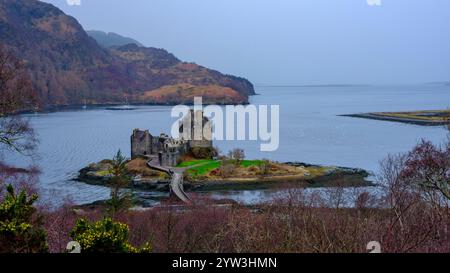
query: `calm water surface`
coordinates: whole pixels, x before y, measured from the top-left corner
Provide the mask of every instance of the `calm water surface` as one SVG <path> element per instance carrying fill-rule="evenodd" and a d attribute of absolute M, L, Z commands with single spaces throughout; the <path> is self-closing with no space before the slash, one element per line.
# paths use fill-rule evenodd
<path fill-rule="evenodd" d="M 357 167 L 377 172 L 378 162 L 389 153 L 406 152 L 422 138 L 426 138 L 436 143 L 442 142 L 446 136 L 446 131 L 440 127 L 428 127 L 390 122 L 343 117 L 337 115 L 376 111 L 396 111 L 444 109 L 450 107 L 450 86 L 422 85 L 420 86 L 367 86 L 281 87 L 258 87 L 257 91 L 260 95 L 252 97 L 251 102 L 255 104 L 280 104 L 280 146 L 278 151 L 270 153 L 259 152 L 259 142 L 216 142 L 223 152 L 236 147 L 245 148 L 247 158 L 265 158 L 281 161 L 299 161 L 317 164 Z M 174 119 L 170 117 L 170 107 L 160 106 L 143 106 L 131 111 L 115 111 L 99 108 L 75 111 L 66 111 L 28 115 L 40 138 L 39 157 L 33 161 L 40 166 L 43 171 L 39 187 L 43 201 L 57 205 L 67 199 L 78 204 L 91 202 L 109 197 L 109 189 L 102 187 L 88 185 L 71 180 L 79 169 L 92 162 L 112 157 L 119 148 L 126 154 L 130 154 L 130 133 L 135 128 L 147 128 L 156 135 L 162 132 L 169 132 Z M 228 192 L 228 197 L 245 202 L 253 203 L 267 194 L 258 192 Z M 13 155 L 7 155 L 7 162 L 19 165 L 29 164 L 31 159 Z"/>

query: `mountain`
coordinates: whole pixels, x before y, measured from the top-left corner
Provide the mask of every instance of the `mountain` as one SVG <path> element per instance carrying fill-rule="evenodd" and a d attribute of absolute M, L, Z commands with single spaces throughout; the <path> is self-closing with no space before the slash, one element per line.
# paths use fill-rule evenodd
<path fill-rule="evenodd" d="M 96 40 L 98 44 L 102 46 L 107 48 L 115 46 L 123 46 L 129 44 L 134 44 L 143 47 L 143 45 L 137 41 L 131 38 L 122 36 L 118 34 L 111 32 L 107 33 L 102 31 L 91 30 L 86 32 L 88 35 Z"/>
<path fill-rule="evenodd" d="M 25 63 L 34 86 L 38 92 L 43 103 L 48 106 L 81 104 L 85 102 L 92 104 L 111 104 L 122 103 L 126 96 L 131 103 L 173 103 L 184 102 L 195 93 L 203 93 L 205 101 L 220 103 L 224 101 L 231 103 L 247 103 L 249 95 L 254 95 L 253 85 L 246 79 L 225 74 L 191 63 L 182 62 L 164 49 L 147 48 L 134 44 L 130 44 L 105 48 L 86 33 L 76 19 L 65 14 L 53 5 L 35 0 L 0 0 L 0 43 Z M 171 97 L 169 101 L 148 94 L 153 91 L 170 90 L 177 90 L 177 97 Z M 178 88 L 181 86 L 190 88 Z"/>

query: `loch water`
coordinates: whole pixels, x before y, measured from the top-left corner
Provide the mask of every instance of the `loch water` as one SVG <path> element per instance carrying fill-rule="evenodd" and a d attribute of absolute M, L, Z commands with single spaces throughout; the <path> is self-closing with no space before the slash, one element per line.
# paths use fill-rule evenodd
<path fill-rule="evenodd" d="M 259 95 L 251 97 L 251 103 L 258 105 L 280 105 L 280 148 L 274 152 L 261 152 L 259 141 L 219 141 L 215 143 L 223 152 L 237 147 L 245 149 L 247 158 L 266 158 L 283 162 L 298 161 L 316 164 L 363 168 L 374 173 L 378 171 L 378 162 L 391 153 L 406 152 L 423 138 L 439 143 L 446 139 L 446 131 L 441 127 L 431 127 L 391 122 L 345 117 L 339 115 L 367 112 L 448 109 L 450 105 L 450 86 L 435 84 L 418 85 L 366 86 L 260 86 L 255 89 Z M 38 186 L 42 201 L 56 206 L 68 200 L 76 204 L 82 204 L 109 198 L 109 191 L 106 187 L 88 185 L 73 180 L 79 169 L 89 164 L 107 158 L 111 158 L 120 148 L 126 155 L 130 155 L 130 134 L 134 128 L 149 129 L 151 133 L 157 135 L 163 132 L 169 133 L 172 125 L 176 118 L 171 118 L 171 106 L 137 106 L 129 111 L 120 111 L 99 107 L 45 113 L 25 114 L 37 132 L 40 142 L 36 157 L 30 158 L 14 154 L 4 154 L 4 160 L 11 164 L 23 166 L 33 163 L 39 166 L 42 172 Z M 271 194 L 266 192 L 245 192 L 212 193 L 213 197 L 225 196 L 246 203 L 254 203 Z M 151 196 L 159 193 L 140 193 Z"/>

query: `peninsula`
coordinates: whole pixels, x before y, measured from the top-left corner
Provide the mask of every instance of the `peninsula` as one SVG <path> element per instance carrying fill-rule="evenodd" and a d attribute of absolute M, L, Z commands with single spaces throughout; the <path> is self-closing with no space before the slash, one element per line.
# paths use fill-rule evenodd
<path fill-rule="evenodd" d="M 424 110 L 422 111 L 400 112 L 382 112 L 364 113 L 356 114 L 340 115 L 343 116 L 361 118 L 378 120 L 398 122 L 412 124 L 428 126 L 435 126 L 450 125 L 450 110 Z"/>

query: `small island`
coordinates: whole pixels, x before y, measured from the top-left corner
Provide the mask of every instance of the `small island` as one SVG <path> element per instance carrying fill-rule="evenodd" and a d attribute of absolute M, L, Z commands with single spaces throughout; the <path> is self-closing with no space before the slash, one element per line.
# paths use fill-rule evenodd
<path fill-rule="evenodd" d="M 373 186 L 372 182 L 366 180 L 369 175 L 367 171 L 361 169 L 330 166 L 311 165 L 299 162 L 292 162 L 282 163 L 266 160 L 253 160 L 237 159 L 227 156 L 220 159 L 197 159 L 189 156 L 172 169 L 183 174 L 184 180 L 184 189 L 191 191 L 197 191 L 201 192 L 231 190 L 253 190 L 272 189 L 286 187 L 320 187 L 341 186 L 345 187 L 364 186 Z M 139 157 L 127 161 L 126 169 L 133 181 L 128 187 L 141 190 L 168 191 L 171 179 L 166 172 L 152 169 L 148 167 L 146 158 Z M 112 160 L 105 159 L 97 163 L 93 163 L 79 171 L 79 175 L 76 180 L 90 184 L 108 186 L 111 176 L 110 170 L 112 165 Z M 237 149 L 233 153 L 239 153 L 243 150 Z"/>
<path fill-rule="evenodd" d="M 389 121 L 399 122 L 418 125 L 429 126 L 435 126 L 450 125 L 450 110 L 421 110 L 423 111 L 399 112 L 382 112 L 364 113 L 356 114 L 340 115 L 343 116 L 360 118 Z"/>
<path fill-rule="evenodd" d="M 282 163 L 264 159 L 246 160 L 244 149 L 234 149 L 225 155 L 220 153 L 211 140 L 212 129 L 208 118 L 204 116 L 202 111 L 192 111 L 179 124 L 180 137 L 175 139 L 165 134 L 154 136 L 147 130 L 134 129 L 131 138 L 131 158 L 123 162 L 124 171 L 130 182 L 125 187 L 150 191 L 164 191 L 172 193 L 185 203 L 189 203 L 190 199 L 184 190 L 202 192 L 248 190 L 258 190 L 303 187 L 353 187 L 372 186 L 373 184 L 365 179 L 370 175 L 366 170 L 331 166 L 323 166 L 294 162 Z M 81 169 L 76 180 L 94 185 L 111 186 L 114 175 L 114 160 L 106 159 Z M 197 129 L 202 130 L 203 139 L 193 140 Z"/>

